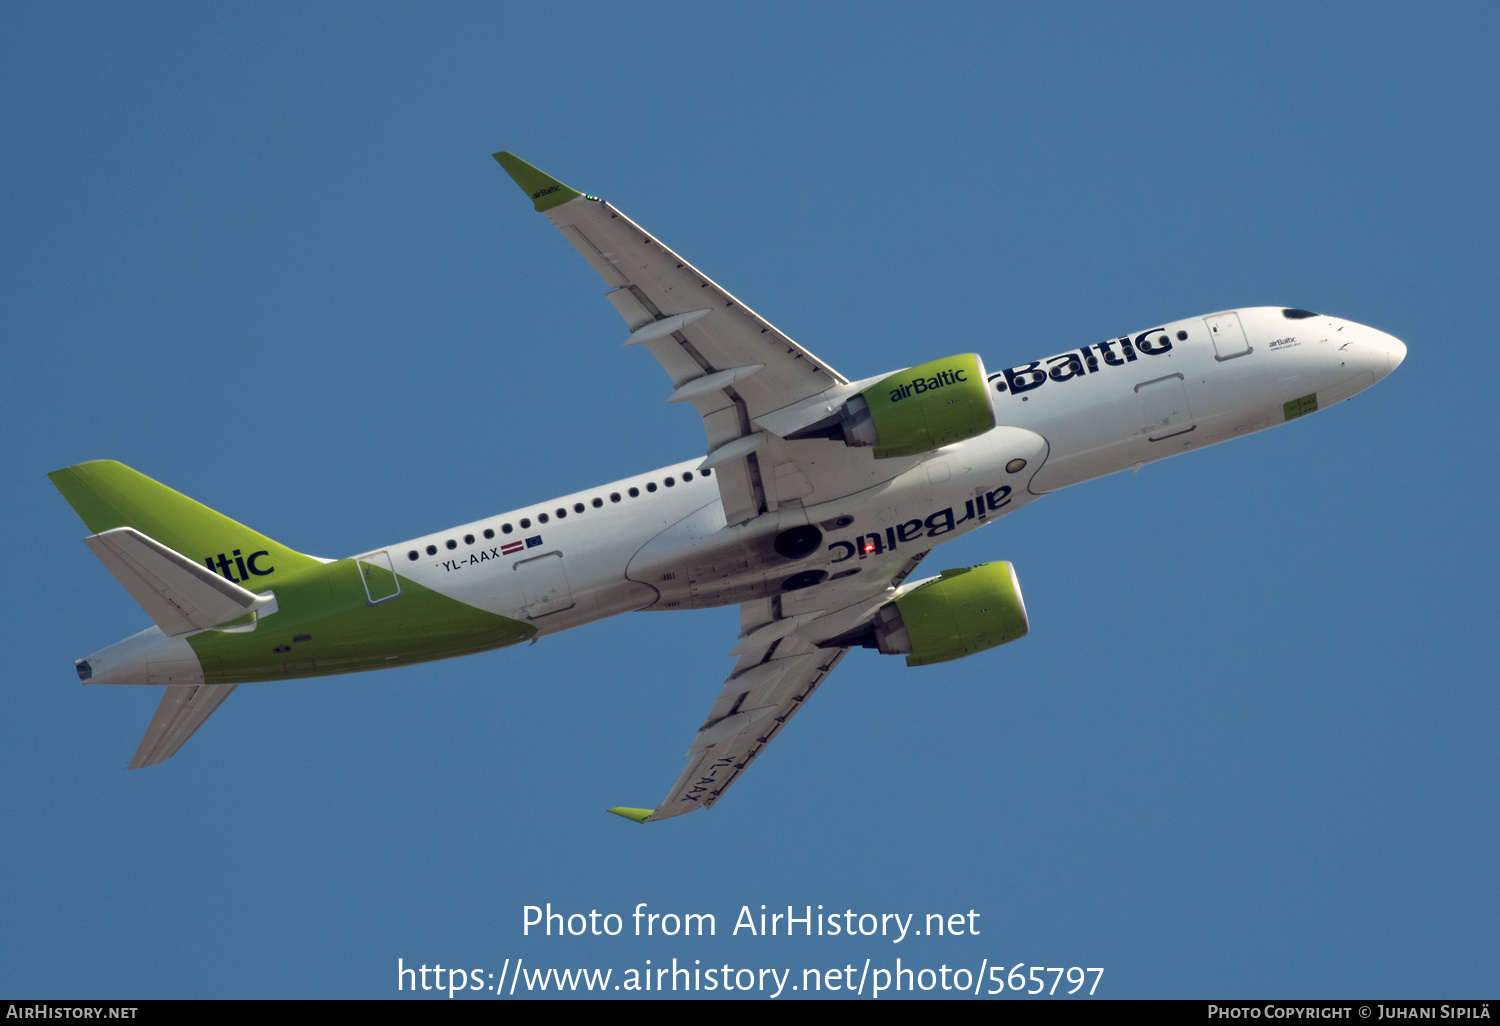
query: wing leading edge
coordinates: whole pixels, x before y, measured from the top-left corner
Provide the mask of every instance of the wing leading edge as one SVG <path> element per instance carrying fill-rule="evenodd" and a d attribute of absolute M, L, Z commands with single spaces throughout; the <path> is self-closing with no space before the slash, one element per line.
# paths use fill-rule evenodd
<path fill-rule="evenodd" d="M 810 651 L 767 660 L 728 678 L 687 752 L 688 764 L 661 803 L 653 810 L 615 808 L 608 810 L 639 822 L 664 820 L 712 806 L 773 740 L 850 650 L 846 648 L 820 649 L 807 644 Z"/>
<path fill-rule="evenodd" d="M 889 566 L 863 583 L 849 579 L 791 593 L 740 604 L 741 638 L 729 654 L 739 658 L 688 748 L 687 765 L 667 795 L 655 809 L 619 807 L 608 810 L 638 823 L 665 819 L 712 806 L 783 729 L 851 649 L 847 646 L 828 645 L 830 640 L 847 636 L 850 629 L 864 622 L 897 593 L 892 588 L 903 583 L 925 556 L 925 552 Z"/>
<path fill-rule="evenodd" d="M 646 347 L 669 375 L 673 390 L 668 402 L 688 402 L 702 415 L 709 448 L 705 465 L 715 468 L 727 523 L 738 524 L 777 506 L 775 475 L 762 469 L 757 453 L 771 438 L 752 423 L 757 418 L 827 392 L 841 392 L 851 384 L 838 372 L 799 345 L 604 200 L 571 189 L 508 152 L 495 153 L 494 158 L 611 288 L 607 297 L 631 330 L 625 345 Z"/>

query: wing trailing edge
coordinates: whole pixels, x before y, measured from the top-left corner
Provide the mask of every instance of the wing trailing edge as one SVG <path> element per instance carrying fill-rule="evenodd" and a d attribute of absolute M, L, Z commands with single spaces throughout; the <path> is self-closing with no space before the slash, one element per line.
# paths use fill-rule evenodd
<path fill-rule="evenodd" d="M 795 462 L 783 454 L 772 463 L 753 441 L 749 449 L 723 448 L 752 434 L 751 420 L 848 383 L 846 379 L 608 203 L 572 189 L 504 150 L 494 158 L 612 290 L 606 296 L 632 332 L 626 344 L 647 349 L 671 379 L 671 401 L 689 403 L 702 417 L 708 449 L 720 456 L 720 465 L 709 464 L 718 483 L 726 521 L 735 525 L 776 510 L 783 501 L 795 505 L 813 489 L 792 477 L 793 465 L 778 475 L 774 467 Z"/>

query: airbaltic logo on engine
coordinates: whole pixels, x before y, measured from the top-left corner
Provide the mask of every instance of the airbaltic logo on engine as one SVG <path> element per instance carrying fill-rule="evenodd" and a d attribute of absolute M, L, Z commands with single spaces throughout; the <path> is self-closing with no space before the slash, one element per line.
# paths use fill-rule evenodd
<path fill-rule="evenodd" d="M 1154 356 L 1169 352 L 1174 345 L 1163 328 L 1153 328 L 1132 338 L 1128 335 L 1046 359 L 1007 369 L 988 378 L 997 391 L 1018 394 L 1040 387 L 1049 380 L 1061 382 L 1100 372 L 1100 357 L 1106 366 L 1121 366 L 1138 360 L 1138 353 Z M 1178 331 L 1178 341 L 1186 340 L 1186 331 Z"/>
<path fill-rule="evenodd" d="M 937 376 L 929 378 L 915 378 L 909 383 L 897 386 L 890 391 L 890 402 L 895 403 L 914 395 L 918 395 L 950 385 L 967 381 L 966 370 L 962 368 L 955 370 L 944 370 L 939 372 Z"/>
<path fill-rule="evenodd" d="M 204 562 L 209 570 L 217 572 L 233 583 L 244 583 L 249 580 L 251 575 L 262 576 L 269 575 L 274 571 L 274 567 L 259 568 L 256 562 L 258 558 L 269 556 L 268 551 L 263 550 L 252 553 L 247 557 L 241 555 L 241 550 L 235 549 L 228 556 L 221 552 L 215 557 L 205 557 Z M 240 576 L 237 578 L 233 573 L 237 569 Z"/>

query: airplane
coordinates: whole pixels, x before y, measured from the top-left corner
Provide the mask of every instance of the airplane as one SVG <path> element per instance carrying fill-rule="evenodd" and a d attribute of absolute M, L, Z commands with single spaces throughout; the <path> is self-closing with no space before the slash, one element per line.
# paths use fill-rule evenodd
<path fill-rule="evenodd" d="M 626 323 L 625 345 L 648 351 L 671 379 L 666 402 L 691 406 L 703 420 L 706 455 L 339 560 L 295 551 L 115 461 L 93 460 L 48 475 L 92 534 L 84 540 L 155 624 L 74 664 L 82 683 L 165 685 L 163 697 L 129 766 L 136 769 L 169 759 L 241 683 L 376 670 L 525 643 L 622 613 L 738 606 L 741 629 L 729 653 L 737 660 L 688 746 L 686 766 L 658 806 L 608 810 L 636 822 L 660 821 L 714 805 L 856 646 L 924 666 L 974 655 L 1026 636 L 1030 625 L 1014 566 L 1000 560 L 912 579 L 935 547 L 979 529 L 1058 489 L 1301 419 L 1370 388 L 1401 364 L 1407 348 L 1390 334 L 1351 321 L 1291 307 L 1249 307 L 1175 320 L 994 371 L 969 352 L 851 381 L 795 342 L 615 208 L 502 151 L 493 158 L 609 286 L 606 297 Z"/>

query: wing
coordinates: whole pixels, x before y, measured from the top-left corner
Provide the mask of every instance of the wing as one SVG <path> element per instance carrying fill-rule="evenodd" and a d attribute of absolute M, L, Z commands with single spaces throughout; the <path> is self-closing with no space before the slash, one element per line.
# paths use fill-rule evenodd
<path fill-rule="evenodd" d="M 655 810 L 615 807 L 608 811 L 639 822 L 663 820 L 712 806 L 791 720 L 851 649 L 827 640 L 841 637 L 868 619 L 893 596 L 892 586 L 902 583 L 926 555 L 925 551 L 889 568 L 883 575 L 855 586 L 852 578 L 785 595 L 740 604 L 741 640 L 729 653 L 739 659 L 685 755 L 689 762 L 670 791 Z"/>
<path fill-rule="evenodd" d="M 759 418 L 797 406 L 797 423 L 810 422 L 832 411 L 864 382 L 853 384 L 749 308 L 605 201 L 578 193 L 506 151 L 493 156 L 612 289 L 607 296 L 632 332 L 625 344 L 645 346 L 668 373 L 674 390 L 667 402 L 688 402 L 702 415 L 708 443 L 707 466 L 717 475 L 727 524 L 736 524 L 810 494 L 813 483 L 777 447 L 780 440 L 754 422 Z"/>
<path fill-rule="evenodd" d="M 494 158 L 611 288 L 607 296 L 631 330 L 625 345 L 646 347 L 668 373 L 674 390 L 666 401 L 690 403 L 702 417 L 709 447 L 702 468 L 711 468 L 717 480 L 726 524 L 735 525 L 786 506 L 808 506 L 864 490 L 909 468 L 917 458 L 874 459 L 842 446 L 787 438 L 835 413 L 843 402 L 879 377 L 851 382 L 796 343 L 609 204 L 572 189 L 505 151 Z M 666 819 L 713 804 L 796 714 L 850 649 L 835 643 L 884 604 L 925 553 L 878 567 L 868 563 L 860 575 L 741 605 L 741 639 L 731 653 L 739 659 L 687 751 L 688 766 L 657 809 L 611 809 L 635 821 Z"/>
<path fill-rule="evenodd" d="M 129 767 L 133 769 L 157 764 L 175 755 L 177 751 L 239 685 L 170 685 L 164 688 L 164 694 Z"/>
<path fill-rule="evenodd" d="M 688 751 L 688 764 L 671 790 L 649 817 L 653 820 L 667 819 L 713 805 L 760 753 L 776 737 L 849 650 L 842 647 L 767 660 L 739 676 L 728 679 Z"/>

